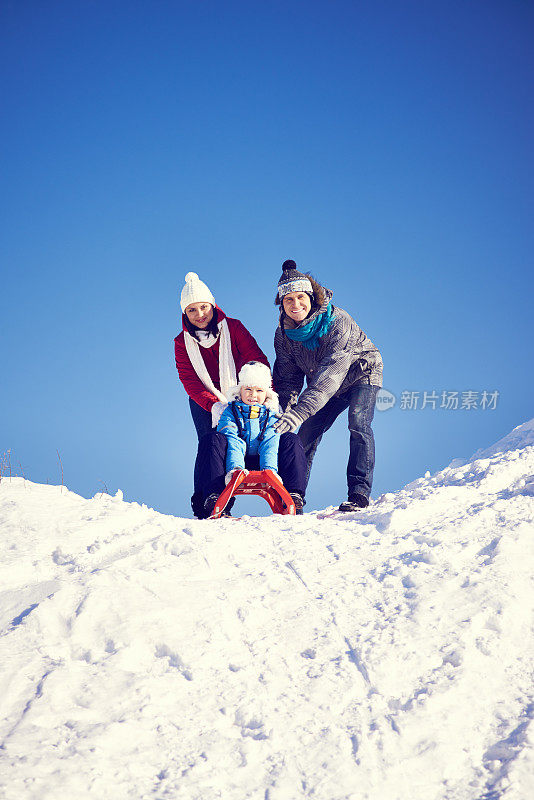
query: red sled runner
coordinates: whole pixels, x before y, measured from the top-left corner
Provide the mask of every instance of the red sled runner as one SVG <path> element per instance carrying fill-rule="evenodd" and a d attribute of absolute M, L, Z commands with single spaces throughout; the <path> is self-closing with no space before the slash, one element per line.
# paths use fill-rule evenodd
<path fill-rule="evenodd" d="M 246 474 L 242 469 L 226 487 L 220 495 L 209 519 L 219 519 L 232 497 L 240 494 L 259 495 L 269 503 L 273 513 L 288 515 L 296 515 L 296 510 L 294 501 L 281 482 L 272 471 L 268 470 L 251 471 Z"/>

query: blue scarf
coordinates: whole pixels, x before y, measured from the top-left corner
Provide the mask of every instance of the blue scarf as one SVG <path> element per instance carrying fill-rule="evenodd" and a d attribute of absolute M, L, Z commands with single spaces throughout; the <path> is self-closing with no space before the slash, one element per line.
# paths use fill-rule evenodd
<path fill-rule="evenodd" d="M 284 331 L 290 340 L 299 342 L 308 349 L 313 350 L 319 346 L 321 338 L 328 332 L 333 322 L 333 311 L 331 302 L 329 302 L 325 311 L 317 315 L 315 319 L 311 321 L 305 326 L 293 329 L 288 328 Z"/>

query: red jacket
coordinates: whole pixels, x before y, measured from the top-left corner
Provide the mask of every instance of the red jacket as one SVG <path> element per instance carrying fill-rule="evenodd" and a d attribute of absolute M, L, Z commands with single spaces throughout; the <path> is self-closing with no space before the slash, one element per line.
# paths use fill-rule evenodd
<path fill-rule="evenodd" d="M 176 365 L 180 379 L 188 395 L 205 410 L 209 411 L 218 398 L 204 386 L 194 369 L 189 359 L 186 349 L 183 331 L 175 339 L 175 353 Z M 256 360 L 270 367 L 268 360 L 259 347 L 256 341 L 240 321 L 236 319 L 228 318 L 217 306 L 218 322 L 226 318 L 229 329 L 232 353 L 234 360 L 237 375 L 245 363 L 252 360 Z M 211 348 L 199 347 L 200 351 L 208 372 L 216 388 L 220 391 L 219 368 L 219 338 Z M 183 329 L 186 330 L 185 319 L 182 315 Z"/>

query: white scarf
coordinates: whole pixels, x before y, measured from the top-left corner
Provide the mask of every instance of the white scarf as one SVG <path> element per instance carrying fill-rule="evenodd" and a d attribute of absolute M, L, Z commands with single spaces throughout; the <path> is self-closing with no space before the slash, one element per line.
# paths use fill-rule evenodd
<path fill-rule="evenodd" d="M 214 394 L 220 402 L 228 403 L 227 397 L 229 389 L 237 384 L 236 370 L 231 348 L 230 334 L 227 320 L 223 319 L 218 325 L 219 337 L 200 331 L 201 337 L 200 345 L 196 337 L 184 330 L 184 337 L 187 354 L 196 373 L 206 388 Z M 219 357 L 219 376 L 221 391 L 217 390 L 208 372 L 200 351 L 200 346 L 210 347 L 216 342 L 218 338 L 220 342 Z"/>

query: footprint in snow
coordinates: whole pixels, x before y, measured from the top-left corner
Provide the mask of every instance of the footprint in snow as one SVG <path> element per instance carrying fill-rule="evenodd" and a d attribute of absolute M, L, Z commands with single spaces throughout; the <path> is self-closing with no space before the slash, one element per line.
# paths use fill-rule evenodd
<path fill-rule="evenodd" d="M 58 546 L 52 554 L 52 559 L 56 565 L 63 566 L 70 565 L 74 565 L 74 557 L 69 554 L 64 554 L 59 546 Z"/>
<path fill-rule="evenodd" d="M 156 658 L 167 659 L 170 667 L 178 670 L 186 680 L 191 681 L 193 680 L 192 672 L 187 667 L 178 654 L 172 651 L 165 645 L 159 645 L 156 649 Z"/>
<path fill-rule="evenodd" d="M 242 737 L 247 738 L 251 738 L 258 741 L 269 739 L 273 731 L 265 732 L 265 724 L 257 711 L 249 710 L 242 708 L 238 708 L 235 713 L 235 725 L 240 728 Z"/>

